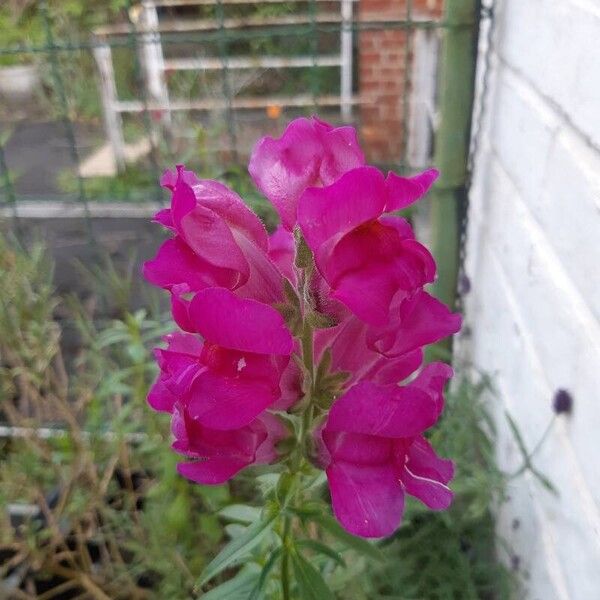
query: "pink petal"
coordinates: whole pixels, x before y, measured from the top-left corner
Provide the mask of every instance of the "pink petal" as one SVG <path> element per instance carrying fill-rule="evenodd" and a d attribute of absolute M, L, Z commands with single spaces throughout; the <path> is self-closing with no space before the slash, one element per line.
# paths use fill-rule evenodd
<path fill-rule="evenodd" d="M 231 430 L 240 428 L 249 424 L 264 410 L 272 405 L 277 399 L 279 395 L 279 388 L 267 379 L 254 379 L 225 377 L 209 371 L 205 371 L 197 376 L 194 380 L 189 393 L 188 408 L 190 416 L 195 419 L 205 427 L 218 430 Z"/>
<path fill-rule="evenodd" d="M 190 304 L 190 318 L 198 332 L 212 342 L 226 348 L 257 353 L 287 355 L 291 354 L 293 347 L 293 339 L 280 314 L 270 306 L 250 299 L 240 298 L 224 288 L 209 288 L 198 292 Z"/>
<path fill-rule="evenodd" d="M 289 124 L 280 139 L 266 137 L 259 141 L 254 149 L 250 160 L 249 171 L 257 186 L 276 207 L 281 217 L 283 226 L 291 232 L 296 222 L 296 211 L 298 199 L 307 187 L 331 184 L 347 171 L 364 164 L 364 157 L 357 140 L 356 130 L 347 126 L 337 128 L 314 117 L 296 119 Z"/>
<path fill-rule="evenodd" d="M 173 222 L 171 210 L 170 208 L 166 208 L 158 211 L 154 216 L 153 221 L 160 224 L 169 229 L 174 231 L 175 227 Z"/>
<path fill-rule="evenodd" d="M 439 481 L 416 475 L 406 465 L 401 475 L 402 482 L 407 493 L 419 499 L 432 510 L 444 510 L 448 508 L 452 502 L 453 494 L 451 490 L 444 484 Z"/>
<path fill-rule="evenodd" d="M 324 152 L 319 171 L 320 178 L 323 185 L 329 185 L 339 178 L 344 173 L 360 166 L 364 165 L 365 161 L 363 153 L 359 145 L 356 131 L 353 127 L 345 126 L 335 128 L 313 116 L 314 129 L 319 133 Z"/>
<path fill-rule="evenodd" d="M 435 263 L 429 252 L 420 244 L 414 240 L 401 237 L 399 228 L 387 224 L 392 220 L 388 218 L 385 224 L 376 220 L 345 235 L 326 256 L 322 251 L 316 254 L 317 265 L 334 290 L 333 295 L 342 302 L 361 319 L 373 325 L 382 325 L 388 322 L 391 303 L 398 290 L 411 291 L 433 280 L 435 273 Z"/>
<path fill-rule="evenodd" d="M 419 375 L 411 384 L 411 386 L 421 389 L 427 393 L 435 402 L 439 412 L 443 411 L 444 401 L 443 394 L 444 388 L 447 382 L 453 375 L 453 369 L 448 365 L 442 362 L 434 362 L 425 366 Z"/>
<path fill-rule="evenodd" d="M 349 317 L 339 325 L 330 329 L 318 330 L 315 335 L 315 356 L 319 361 L 326 347 L 330 347 L 332 357 L 331 372 L 343 371 L 351 374 L 345 385 L 349 386 L 362 379 L 370 379 L 373 383 L 384 384 L 398 383 L 407 377 L 419 367 L 422 361 L 422 352 L 418 350 L 398 358 L 390 359 L 375 351 L 367 345 L 366 335 L 367 329 L 366 325 L 355 317 Z"/>
<path fill-rule="evenodd" d="M 191 186 L 199 181 L 195 174 L 191 171 L 185 169 L 184 165 L 177 165 L 175 170 L 166 170 L 160 178 L 160 185 L 165 188 L 172 190 L 175 188 L 179 179 L 183 180 L 186 183 Z"/>
<path fill-rule="evenodd" d="M 222 183 L 212 180 L 197 180 L 192 189 L 197 202 L 203 207 L 212 211 L 227 223 L 231 229 L 240 233 L 264 251 L 268 250 L 268 237 L 264 225 L 256 214 L 252 212 L 239 196 Z"/>
<path fill-rule="evenodd" d="M 194 332 L 194 327 L 189 316 L 189 310 L 190 302 L 182 297 L 176 288 L 184 288 L 187 293 L 187 285 L 184 284 L 180 286 L 174 286 L 171 291 L 171 305 L 172 315 L 175 322 L 180 328 L 187 332 Z"/>
<path fill-rule="evenodd" d="M 327 187 L 307 189 L 299 200 L 298 209 L 298 222 L 309 247 L 314 251 L 318 250 L 324 243 L 333 238 L 337 240 L 357 227 L 379 217 L 384 210 L 386 199 L 384 177 L 375 167 L 359 167 L 342 175 L 337 181 Z"/>
<path fill-rule="evenodd" d="M 437 341 L 459 330 L 461 325 L 461 315 L 452 312 L 442 303 L 423 291 L 418 291 L 412 297 L 401 300 L 400 306 L 389 325 L 382 327 L 372 327 L 368 334 L 368 344 L 376 350 L 390 357 L 402 355 L 417 348 Z"/>
<path fill-rule="evenodd" d="M 200 257 L 209 264 L 222 269 L 227 269 L 238 274 L 239 285 L 248 279 L 249 271 L 249 265 L 234 237 L 231 229 L 221 217 L 211 210 L 200 205 L 196 205 L 193 209 L 186 213 L 180 220 L 178 230 L 188 246 Z M 181 185 L 176 189 L 175 196 L 180 192 Z"/>
<path fill-rule="evenodd" d="M 219 485 L 229 480 L 250 463 L 238 457 L 222 456 L 219 456 L 193 462 L 182 463 L 178 463 L 177 468 L 178 473 L 190 480 L 203 485 Z"/>
<path fill-rule="evenodd" d="M 342 461 L 355 464 L 364 465 L 370 465 L 391 462 L 393 440 L 375 436 L 358 433 L 338 432 L 334 432 L 323 430 L 323 439 L 333 462 Z"/>
<path fill-rule="evenodd" d="M 401 382 L 418 369 L 421 365 L 423 361 L 423 352 L 420 348 L 407 354 L 394 359 L 389 359 L 383 356 L 376 362 L 365 376 L 374 383 L 383 385 Z"/>
<path fill-rule="evenodd" d="M 203 342 L 198 336 L 185 333 L 174 332 L 165 336 L 164 339 L 167 344 L 167 349 L 171 352 L 186 354 L 193 357 L 200 357 L 203 349 Z"/>
<path fill-rule="evenodd" d="M 269 257 L 279 270 L 281 274 L 287 278 L 292 283 L 296 283 L 296 276 L 294 270 L 294 261 L 295 247 L 293 235 L 280 224 L 269 238 Z"/>
<path fill-rule="evenodd" d="M 275 264 L 271 260 L 265 251 L 254 244 L 245 237 L 234 231 L 234 238 L 248 261 L 249 267 L 248 277 L 245 283 L 236 289 L 236 295 L 246 298 L 250 298 L 268 304 L 272 304 L 283 301 L 283 279 L 281 273 Z"/>
<path fill-rule="evenodd" d="M 263 412 L 251 425 L 250 427 L 266 431 L 267 436 L 263 442 L 257 447 L 255 457 L 255 464 L 268 464 L 272 462 L 277 458 L 277 454 L 275 445 L 290 434 L 279 418 L 267 412 Z"/>
<path fill-rule="evenodd" d="M 162 412 L 171 412 L 176 401 L 177 401 L 177 397 L 169 391 L 162 380 L 160 375 L 149 391 L 147 399 L 148 403 L 154 410 Z"/>
<path fill-rule="evenodd" d="M 394 385 L 382 386 L 366 381 L 362 381 L 355 385 L 333 404 L 329 416 L 325 431 L 337 431 L 359 433 L 395 438 L 408 437 L 419 434 L 434 424 L 438 415 L 436 403 L 426 392 L 408 385 L 401 387 Z"/>
<path fill-rule="evenodd" d="M 423 436 L 418 436 L 413 440 L 408 449 L 407 456 L 407 464 L 412 473 L 419 476 L 437 480 L 446 485 L 454 476 L 454 463 L 450 460 L 439 458 L 427 440 Z"/>
<path fill-rule="evenodd" d="M 315 184 L 319 174 L 322 146 L 311 121 L 305 118 L 298 118 L 289 124 L 281 138 L 264 137 L 257 144 L 253 150 L 250 160 L 248 170 L 257 187 L 274 205 L 279 213 L 284 227 L 291 231 L 296 221 L 296 207 L 298 199 L 307 186 Z"/>
<path fill-rule="evenodd" d="M 145 262 L 143 269 L 143 275 L 149 283 L 168 290 L 174 285 L 186 284 L 192 292 L 211 286 L 220 285 L 226 286 L 233 285 L 239 278 L 239 274 L 229 270 L 219 269 L 207 264 L 201 259 L 179 238 L 175 238 L 166 241 L 161 245 L 155 258 Z"/>
<path fill-rule="evenodd" d="M 386 206 L 386 213 L 404 208 L 414 203 L 427 193 L 433 183 L 440 174 L 436 169 L 429 169 L 415 176 L 408 178 L 399 176 L 390 171 L 386 179 L 386 187 L 388 195 L 388 200 Z"/>
<path fill-rule="evenodd" d="M 352 534 L 369 538 L 383 537 L 393 533 L 400 523 L 404 506 L 404 493 L 397 479 L 394 468 L 390 464 L 374 465 L 357 465 L 340 461 L 332 463 L 326 470 L 329 484 L 334 515 L 344 528 Z"/>

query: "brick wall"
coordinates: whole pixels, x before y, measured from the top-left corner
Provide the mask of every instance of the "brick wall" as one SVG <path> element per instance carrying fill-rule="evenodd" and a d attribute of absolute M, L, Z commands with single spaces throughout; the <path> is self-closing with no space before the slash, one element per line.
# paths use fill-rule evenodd
<path fill-rule="evenodd" d="M 407 30 L 390 27 L 386 29 L 386 23 L 407 19 L 406 0 L 360 0 L 358 7 L 358 19 L 364 21 L 376 21 L 381 24 L 381 28 L 360 32 L 358 42 L 359 90 L 361 99 L 360 112 L 360 132 L 368 160 L 375 162 L 400 162 L 403 156 L 405 128 L 403 121 L 408 112 L 404 105 Z M 436 17 L 440 15 L 442 0 L 417 0 L 412 2 L 413 18 Z"/>
<path fill-rule="evenodd" d="M 487 111 L 471 196 L 467 270 L 473 286 L 466 303 L 466 318 L 472 337 L 461 341 L 461 352 L 476 368 L 492 375 L 497 393 L 490 396 L 499 430 L 498 459 L 508 473 L 520 465 L 520 457 L 503 412 L 508 411 L 519 426 L 528 447 L 533 449 L 552 417 L 552 398 L 558 389 L 568 389 L 575 401 L 571 417 L 560 417 L 533 461 L 552 482 L 559 494 L 550 493 L 532 476 L 519 477 L 509 483 L 509 500 L 499 513 L 499 530 L 513 548 L 515 560 L 526 579 L 523 597 L 538 600 L 589 600 L 600 597 L 600 478 L 597 471 L 600 454 L 600 239 L 600 67 L 600 5 L 588 0 L 503 0 L 498 5 Z"/>

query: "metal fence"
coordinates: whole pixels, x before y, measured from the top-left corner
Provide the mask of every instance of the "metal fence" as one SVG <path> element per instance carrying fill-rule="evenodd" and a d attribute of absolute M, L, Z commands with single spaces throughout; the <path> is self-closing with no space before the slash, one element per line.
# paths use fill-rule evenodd
<path fill-rule="evenodd" d="M 480 9 L 478 0 L 335 0 L 144 0 L 87 20 L 85 25 L 61 11 L 61 2 L 38 2 L 29 14 L 22 41 L 0 49 L 0 207 L 1 214 L 12 218 L 16 231 L 28 217 L 45 220 L 53 215 L 80 218 L 88 243 L 102 237 L 93 223 L 98 218 L 142 216 L 165 199 L 157 183 L 162 170 L 182 161 L 204 176 L 221 178 L 258 203 L 244 167 L 254 141 L 263 134 L 279 135 L 288 120 L 300 114 L 317 114 L 330 122 L 355 124 L 370 163 L 407 173 L 435 163 L 443 173 L 431 205 L 433 223 L 443 221 L 443 254 L 458 255 L 460 207 L 464 205 L 475 58 Z M 16 100 L 2 89 L 2 63 L 33 64 L 38 83 L 31 98 Z M 442 270 L 440 285 L 449 290 L 455 283 L 456 261 Z"/>

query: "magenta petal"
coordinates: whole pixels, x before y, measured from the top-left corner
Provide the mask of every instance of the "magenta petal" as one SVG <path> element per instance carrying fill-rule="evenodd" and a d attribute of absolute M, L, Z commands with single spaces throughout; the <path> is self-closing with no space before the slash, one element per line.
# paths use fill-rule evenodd
<path fill-rule="evenodd" d="M 245 257 L 234 238 L 231 229 L 221 217 L 211 210 L 200 205 L 196 206 L 181 218 L 178 229 L 182 237 L 189 246 L 197 255 L 210 264 L 223 269 L 227 269 L 239 273 L 242 281 L 247 280 L 249 267 Z M 177 193 L 182 186 L 178 186 Z"/>
<path fill-rule="evenodd" d="M 310 120 L 302 117 L 291 122 L 280 139 L 268 137 L 262 138 L 253 149 L 248 168 L 249 172 L 257 187 L 274 205 L 279 213 L 284 227 L 291 231 L 296 221 L 296 207 L 298 199 L 306 187 L 315 183 L 318 177 L 322 150 L 321 144 Z"/>
<path fill-rule="evenodd" d="M 175 288 L 182 287 L 183 286 L 175 286 L 171 291 L 171 305 L 172 315 L 175 322 L 181 329 L 187 332 L 194 332 L 194 327 L 189 316 L 189 310 L 190 302 L 182 297 Z"/>
<path fill-rule="evenodd" d="M 333 432 L 325 430 L 322 435 L 332 461 L 333 462 L 342 461 L 358 465 L 379 465 L 383 463 L 390 462 L 392 454 L 393 440 L 371 435 L 357 433 L 341 432 Z"/>
<path fill-rule="evenodd" d="M 334 515 L 346 530 L 355 535 L 370 538 L 382 537 L 392 534 L 401 522 L 404 505 L 404 493 L 397 479 L 394 468 L 390 464 L 374 465 L 357 465 L 340 461 L 332 463 L 326 470 L 331 496 Z"/>
<path fill-rule="evenodd" d="M 176 401 L 177 401 L 177 397 L 165 386 L 160 375 L 149 391 L 147 399 L 148 403 L 154 410 L 162 412 L 171 412 Z"/>
<path fill-rule="evenodd" d="M 190 480 L 204 485 L 216 485 L 221 484 L 229 480 L 250 463 L 238 457 L 222 456 L 216 456 L 194 462 L 180 463 L 177 466 L 177 470 L 181 475 Z"/>
<path fill-rule="evenodd" d="M 359 433 L 395 438 L 408 437 L 419 434 L 435 423 L 438 415 L 436 402 L 425 391 L 408 386 L 401 387 L 394 385 L 382 386 L 366 381 L 362 381 L 355 385 L 333 404 L 331 409 L 325 431 L 339 431 Z"/>
<path fill-rule="evenodd" d="M 424 390 L 435 402 L 439 413 L 443 411 L 444 401 L 443 394 L 444 388 L 447 382 L 453 375 L 453 369 L 448 365 L 442 362 L 434 362 L 425 366 L 419 375 L 411 384 L 412 387 L 418 388 Z"/>
<path fill-rule="evenodd" d="M 453 495 L 452 491 L 444 484 L 437 480 L 415 475 L 406 465 L 402 472 L 401 476 L 406 492 L 422 501 L 425 505 L 434 510 L 443 510 L 448 508 L 452 501 Z"/>
<path fill-rule="evenodd" d="M 226 272 L 221 272 L 202 261 L 177 237 L 166 241 L 161 245 L 155 258 L 145 262 L 143 269 L 143 275 L 148 282 L 161 288 L 168 289 L 175 285 L 185 284 L 189 286 L 190 291 L 196 291 L 212 285 L 223 285 L 229 283 Z"/>
<path fill-rule="evenodd" d="M 191 386 L 188 399 L 188 409 L 190 417 L 198 421 L 202 426 L 217 430 L 232 430 L 241 428 L 249 424 L 264 410 L 273 404 L 279 396 L 279 388 L 268 380 L 224 377 L 209 371 L 205 371 L 196 377 Z"/>
<path fill-rule="evenodd" d="M 386 213 L 404 208 L 414 203 L 427 193 L 433 183 L 440 174 L 436 169 L 429 169 L 415 176 L 408 178 L 399 176 L 390 171 L 386 179 L 386 187 L 388 194 L 388 200 L 386 206 Z"/>
<path fill-rule="evenodd" d="M 173 221 L 170 207 L 165 209 L 160 209 L 154 216 L 153 221 L 160 224 L 169 229 L 174 231 L 175 227 Z"/>
<path fill-rule="evenodd" d="M 166 170 L 160 178 L 160 185 L 165 188 L 170 189 L 172 192 L 180 179 L 190 186 L 192 186 L 199 181 L 195 174 L 191 171 L 185 169 L 184 165 L 177 165 L 176 170 Z"/>
<path fill-rule="evenodd" d="M 407 354 L 394 359 L 389 359 L 383 356 L 374 364 L 365 377 L 369 379 L 374 383 L 383 385 L 397 383 L 401 382 L 418 369 L 421 365 L 423 361 L 423 352 L 420 348 Z"/>
<path fill-rule="evenodd" d="M 369 331 L 367 336 L 369 345 L 378 351 L 388 356 L 397 356 L 405 354 L 417 348 L 437 341 L 459 330 L 461 325 L 461 316 L 450 311 L 446 305 L 423 291 L 418 291 L 412 297 L 402 300 L 401 304 L 389 325 L 382 327 L 372 327 Z"/>
<path fill-rule="evenodd" d="M 319 132 L 324 151 L 319 171 L 320 179 L 324 185 L 329 185 L 339 178 L 342 174 L 364 164 L 365 160 L 358 142 L 357 133 L 353 127 L 347 126 L 335 128 L 328 124 L 313 117 L 317 132 Z"/>
<path fill-rule="evenodd" d="M 293 348 L 293 339 L 281 316 L 274 308 L 251 299 L 240 298 L 224 288 L 209 288 L 198 293 L 191 302 L 190 317 L 197 331 L 213 343 L 226 348 L 264 354 L 290 355 Z"/>
<path fill-rule="evenodd" d="M 283 279 L 281 273 L 276 266 L 270 259 L 265 251 L 240 234 L 234 232 L 234 237 L 249 263 L 249 273 L 245 283 L 236 289 L 236 295 L 244 298 L 248 298 L 269 304 L 279 303 L 283 301 Z"/>
<path fill-rule="evenodd" d="M 454 476 L 454 465 L 452 461 L 438 457 L 428 441 L 423 436 L 417 436 L 412 442 L 407 453 L 407 463 L 412 473 L 419 476 L 437 480 L 446 485 Z"/>
<path fill-rule="evenodd" d="M 271 235 L 269 239 L 269 257 L 279 270 L 281 274 L 293 283 L 297 282 L 294 270 L 294 258 L 295 248 L 293 234 L 280 225 Z"/>
<path fill-rule="evenodd" d="M 298 202 L 298 222 L 309 247 L 316 252 L 324 243 L 333 238 L 339 239 L 360 225 L 376 219 L 382 214 L 386 202 L 384 178 L 380 171 L 373 167 L 359 167 L 342 175 L 335 183 L 323 188 L 308 188 Z"/>
<path fill-rule="evenodd" d="M 263 442 L 257 447 L 254 462 L 257 464 L 268 464 L 275 460 L 277 456 L 275 446 L 278 442 L 286 437 L 289 433 L 281 421 L 275 416 L 265 411 L 250 426 L 254 428 L 263 428 L 266 432 L 267 436 Z"/>
<path fill-rule="evenodd" d="M 240 197 L 236 193 L 220 182 L 212 180 L 197 180 L 196 184 L 192 187 L 195 198 L 200 205 L 212 211 L 227 223 L 232 230 L 239 232 L 265 252 L 268 248 L 268 238 L 264 225 L 256 214 L 252 212 Z"/>

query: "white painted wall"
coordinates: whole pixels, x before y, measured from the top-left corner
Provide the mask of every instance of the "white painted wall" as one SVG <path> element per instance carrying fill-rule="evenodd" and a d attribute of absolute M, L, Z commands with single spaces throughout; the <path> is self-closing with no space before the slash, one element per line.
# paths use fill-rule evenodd
<path fill-rule="evenodd" d="M 496 389 L 493 401 L 499 430 L 498 456 L 501 466 L 511 472 L 520 464 L 519 454 L 502 413 L 507 409 L 518 423 L 529 448 L 533 448 L 552 417 L 552 398 L 558 387 L 568 390 L 575 400 L 573 416 L 559 419 L 534 461 L 560 491 L 555 497 L 530 476 L 517 478 L 509 487 L 510 499 L 499 514 L 499 528 L 520 558 L 521 568 L 526 574 L 524 598 L 539 600 L 600 600 L 600 2 L 596 0 L 498 0 L 486 116 L 475 166 L 471 198 L 466 270 L 473 287 L 465 303 L 466 321 L 471 333 L 460 340 L 461 354 L 477 368 L 493 375 Z"/>

